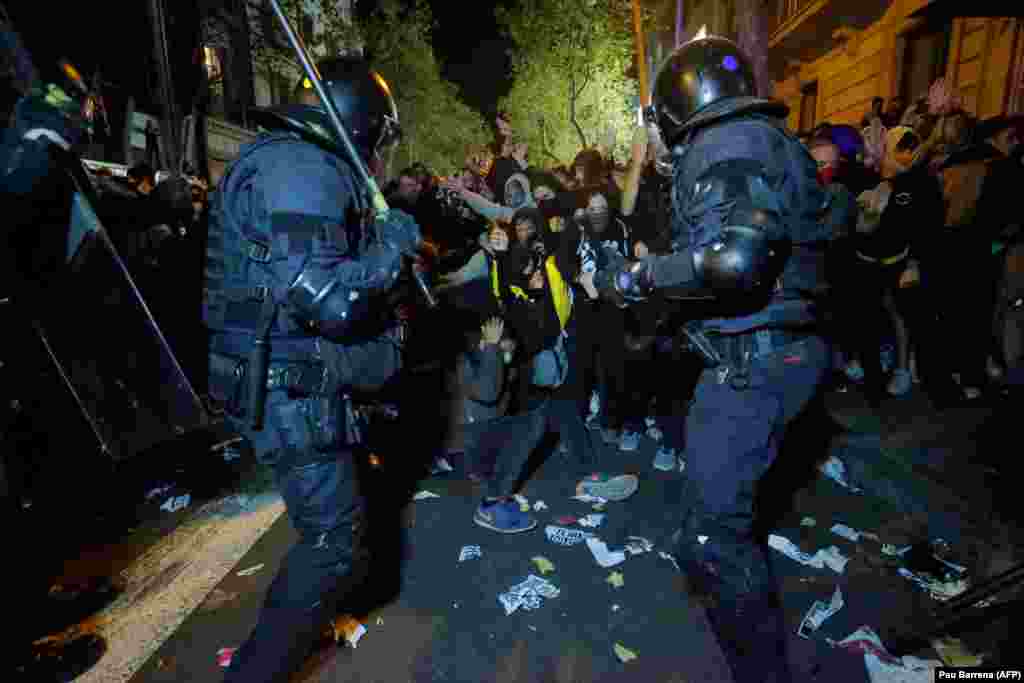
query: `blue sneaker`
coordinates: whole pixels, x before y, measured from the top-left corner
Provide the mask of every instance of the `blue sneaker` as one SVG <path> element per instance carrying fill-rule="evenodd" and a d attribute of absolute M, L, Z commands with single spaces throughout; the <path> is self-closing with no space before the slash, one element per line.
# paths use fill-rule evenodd
<path fill-rule="evenodd" d="M 474 522 L 481 527 L 505 534 L 520 533 L 534 529 L 537 525 L 536 520 L 528 513 L 522 512 L 517 501 L 511 499 L 492 502 L 482 501 L 474 516 Z"/>
<path fill-rule="evenodd" d="M 624 452 L 630 452 L 635 451 L 639 448 L 640 440 L 640 436 L 639 432 L 631 430 L 623 430 L 619 442 L 619 449 Z"/>

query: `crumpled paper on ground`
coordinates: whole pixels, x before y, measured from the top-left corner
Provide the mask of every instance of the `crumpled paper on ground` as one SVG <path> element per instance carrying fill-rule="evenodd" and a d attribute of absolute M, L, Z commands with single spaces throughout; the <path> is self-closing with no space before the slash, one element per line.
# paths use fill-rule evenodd
<path fill-rule="evenodd" d="M 582 526 L 593 528 L 599 527 L 604 522 L 606 514 L 592 513 L 578 519 L 577 522 Z"/>
<path fill-rule="evenodd" d="M 638 657 L 637 653 L 625 647 L 619 643 L 615 643 L 613 649 L 617 657 L 624 663 L 626 663 Z"/>
<path fill-rule="evenodd" d="M 507 592 L 499 594 L 498 598 L 508 616 L 521 608 L 528 610 L 538 609 L 542 605 L 543 599 L 558 597 L 560 590 L 548 581 L 530 573 L 526 580 L 514 586 Z"/>
<path fill-rule="evenodd" d="M 413 500 L 418 501 L 430 498 L 440 498 L 439 495 L 432 492 L 425 490 L 423 490 L 418 492 L 414 495 Z"/>
<path fill-rule="evenodd" d="M 802 551 L 794 544 L 784 537 L 772 534 L 769 538 L 769 546 L 796 561 L 807 566 L 821 569 L 827 566 L 837 573 L 842 573 L 850 558 L 844 557 L 836 546 L 820 549 L 812 556 Z"/>
<path fill-rule="evenodd" d="M 681 572 L 681 569 L 675 557 L 672 555 L 664 551 L 659 551 L 659 556 L 660 558 L 670 561 L 677 571 Z"/>
<path fill-rule="evenodd" d="M 631 555 L 635 555 L 650 552 L 654 546 L 652 542 L 645 538 L 634 536 L 628 536 L 626 545 L 625 546 L 625 551 L 629 552 Z"/>
<path fill-rule="evenodd" d="M 963 579 L 948 581 L 944 581 L 929 579 L 919 575 L 904 568 L 900 568 L 896 571 L 902 576 L 913 582 L 925 590 L 935 599 L 939 601 L 946 601 L 961 594 L 967 590 L 968 584 L 967 580 Z"/>
<path fill-rule="evenodd" d="M 797 630 L 797 634 L 804 638 L 809 638 L 811 634 L 818 630 L 825 621 L 839 611 L 844 605 L 841 589 L 837 586 L 829 604 L 827 604 L 822 601 L 815 601 L 811 606 Z"/>
<path fill-rule="evenodd" d="M 870 627 L 862 626 L 856 631 L 840 641 L 829 641 L 830 645 L 836 646 L 853 653 L 863 653 L 865 665 L 872 683 L 931 683 L 934 679 L 934 669 L 943 666 L 942 662 L 937 660 L 924 660 L 913 656 L 895 657 L 887 652 L 879 637 Z"/>
<path fill-rule="evenodd" d="M 842 524 L 836 524 L 829 530 L 833 533 L 854 542 L 858 542 L 861 537 L 867 538 L 876 541 L 880 540 L 877 534 L 866 532 L 862 532 Z"/>
<path fill-rule="evenodd" d="M 588 538 L 592 537 L 592 534 L 579 529 L 550 525 L 545 527 L 545 533 L 548 540 L 559 545 L 568 546 L 579 544 Z"/>
<path fill-rule="evenodd" d="M 625 561 L 626 557 L 624 551 L 610 551 L 605 543 L 599 539 L 594 537 L 586 538 L 586 542 L 598 564 L 604 568 L 609 568 L 618 565 Z"/>
<path fill-rule="evenodd" d="M 460 550 L 459 562 L 463 562 L 470 559 L 476 559 L 481 557 L 481 547 L 478 545 L 467 545 Z"/>
<path fill-rule="evenodd" d="M 854 493 L 861 493 L 863 489 L 852 486 L 849 482 L 845 464 L 837 456 L 831 456 L 828 460 L 819 467 L 819 471 L 827 478 L 832 480 Z"/>
<path fill-rule="evenodd" d="M 543 576 L 550 572 L 554 572 L 555 568 L 552 562 L 543 556 L 536 556 L 531 559 Z"/>
<path fill-rule="evenodd" d="M 519 494 L 515 494 L 514 498 L 519 505 L 521 512 L 529 512 L 531 509 L 530 503 L 526 497 Z"/>

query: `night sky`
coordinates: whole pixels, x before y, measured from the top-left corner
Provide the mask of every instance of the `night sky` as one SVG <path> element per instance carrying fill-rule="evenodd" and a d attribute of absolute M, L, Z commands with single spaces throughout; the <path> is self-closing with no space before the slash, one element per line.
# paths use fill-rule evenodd
<path fill-rule="evenodd" d="M 443 64 L 443 76 L 460 87 L 465 102 L 490 118 L 496 111 L 498 99 L 507 93 L 511 84 L 509 78 L 510 64 L 507 52 L 512 46 L 511 42 L 500 36 L 493 10 L 495 3 L 479 2 L 456 2 L 452 0 L 431 0 L 432 10 L 439 25 L 434 34 L 435 52 Z"/>
<path fill-rule="evenodd" d="M 145 2 L 141 0 L 107 0 L 99 12 L 95 3 L 64 3 L 57 5 L 19 1 L 4 3 L 12 20 L 40 69 L 52 68 L 60 57 L 68 57 L 88 80 L 96 68 L 101 68 L 105 79 L 142 101 L 155 84 L 152 63 L 152 40 Z M 435 17 L 439 25 L 434 34 L 435 51 L 443 67 L 443 75 L 459 87 L 467 103 L 491 118 L 496 109 L 498 99 L 508 91 L 510 66 L 506 52 L 512 45 L 500 36 L 494 15 L 492 2 L 459 2 L 455 0 L 430 0 Z"/>

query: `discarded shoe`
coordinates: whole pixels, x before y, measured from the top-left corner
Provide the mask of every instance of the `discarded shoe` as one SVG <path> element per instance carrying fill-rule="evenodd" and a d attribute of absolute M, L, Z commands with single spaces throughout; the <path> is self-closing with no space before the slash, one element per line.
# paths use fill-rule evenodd
<path fill-rule="evenodd" d="M 522 511 L 518 502 L 513 499 L 492 502 L 482 501 L 474 516 L 474 522 L 481 527 L 505 534 L 520 533 L 534 529 L 537 525 L 536 520 L 528 513 Z"/>
<path fill-rule="evenodd" d="M 638 490 L 639 480 L 637 476 L 632 474 L 614 475 L 603 473 L 594 473 L 583 480 L 577 485 L 576 490 L 577 495 L 589 495 L 601 498 L 613 502 L 620 502 L 629 498 Z"/>

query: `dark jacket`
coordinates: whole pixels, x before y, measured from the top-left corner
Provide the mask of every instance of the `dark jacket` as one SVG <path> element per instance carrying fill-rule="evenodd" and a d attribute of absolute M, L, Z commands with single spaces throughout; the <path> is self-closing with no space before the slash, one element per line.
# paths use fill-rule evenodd
<path fill-rule="evenodd" d="M 868 234 L 860 233 L 855 237 L 854 246 L 859 255 L 879 260 L 893 259 L 907 250 L 910 256 L 926 247 L 923 243 L 929 234 L 941 229 L 944 221 L 944 206 L 941 188 L 936 178 L 929 173 L 926 166 L 920 165 L 890 179 L 892 190 L 888 203 L 883 209 L 877 229 Z"/>

